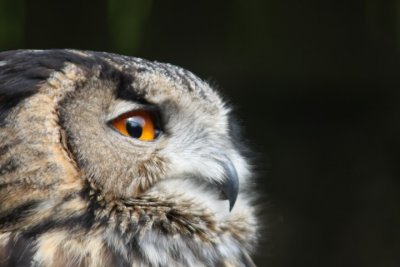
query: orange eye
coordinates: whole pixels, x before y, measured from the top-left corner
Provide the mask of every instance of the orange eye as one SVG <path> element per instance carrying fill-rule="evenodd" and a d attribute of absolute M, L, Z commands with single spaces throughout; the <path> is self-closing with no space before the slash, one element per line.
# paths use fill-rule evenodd
<path fill-rule="evenodd" d="M 143 141 L 152 141 L 158 137 L 160 131 L 155 124 L 156 124 L 155 116 L 150 112 L 141 110 L 142 111 L 133 111 L 125 114 L 119 117 L 111 122 L 115 129 L 119 131 L 121 134 Z"/>

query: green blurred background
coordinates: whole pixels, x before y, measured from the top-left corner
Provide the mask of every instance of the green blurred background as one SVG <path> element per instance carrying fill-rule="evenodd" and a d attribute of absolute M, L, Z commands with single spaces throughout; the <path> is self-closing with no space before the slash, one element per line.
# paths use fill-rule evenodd
<path fill-rule="evenodd" d="M 259 266 L 400 266 L 400 189 L 398 152 L 400 147 L 400 81 L 399 77 L 400 27 L 400 0 L 280 0 L 184 1 L 106 0 L 88 1 L 0 0 L 0 50 L 22 48 L 72 48 L 109 51 L 171 63 L 185 67 L 218 85 L 223 94 L 234 104 L 237 115 L 243 125 L 246 139 L 255 153 L 255 162 L 262 209 L 261 216 L 264 229 L 255 259 Z"/>

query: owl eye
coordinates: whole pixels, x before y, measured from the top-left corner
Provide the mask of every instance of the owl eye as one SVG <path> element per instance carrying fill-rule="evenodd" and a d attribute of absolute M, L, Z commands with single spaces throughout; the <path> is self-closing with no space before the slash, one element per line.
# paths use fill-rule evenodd
<path fill-rule="evenodd" d="M 155 114 L 148 111 L 141 110 L 137 111 L 133 111 L 125 114 L 111 121 L 111 123 L 116 130 L 122 134 L 126 136 L 131 137 L 143 141 L 153 141 L 159 136 L 160 132 L 156 118 Z"/>

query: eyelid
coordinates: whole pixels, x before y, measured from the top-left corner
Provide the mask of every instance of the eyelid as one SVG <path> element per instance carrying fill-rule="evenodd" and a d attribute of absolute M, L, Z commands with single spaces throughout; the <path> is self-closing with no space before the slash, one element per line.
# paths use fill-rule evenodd
<path fill-rule="evenodd" d="M 152 105 L 148 105 L 122 100 L 115 104 L 107 115 L 106 120 L 108 122 L 110 122 L 130 112 L 133 112 L 138 110 L 142 110 L 152 112 L 156 114 L 159 120 L 160 119 L 161 121 L 160 113 L 158 108 Z"/>

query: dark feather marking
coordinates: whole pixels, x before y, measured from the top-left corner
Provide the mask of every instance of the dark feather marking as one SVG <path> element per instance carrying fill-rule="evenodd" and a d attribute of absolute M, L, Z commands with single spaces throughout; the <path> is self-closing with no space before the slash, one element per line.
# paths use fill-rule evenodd
<path fill-rule="evenodd" d="M 74 231 L 75 230 L 79 230 L 79 231 L 84 229 L 89 230 L 89 227 L 84 228 L 83 226 L 88 224 L 87 220 L 86 215 L 82 215 L 78 216 L 74 216 L 67 219 L 60 220 L 56 220 L 50 219 L 43 221 L 38 224 L 35 225 L 22 232 L 23 236 L 28 238 L 35 237 L 39 235 L 54 229 L 66 229 Z"/>
<path fill-rule="evenodd" d="M 132 86 L 131 86 L 133 82 L 132 78 L 127 76 L 120 73 L 120 77 L 119 78 L 116 82 L 118 83 L 116 93 L 117 93 L 116 97 L 120 99 L 122 99 L 130 101 L 143 102 L 144 100 L 144 96 L 139 94 L 133 90 Z"/>
<path fill-rule="evenodd" d="M 35 239 L 29 239 L 21 237 L 13 237 L 15 238 L 11 238 L 8 244 L 6 249 L 8 252 L 9 258 L 6 266 L 13 267 L 23 267 L 30 266 L 30 264 L 33 258 L 35 253 L 35 249 L 34 247 L 35 243 Z"/>
<path fill-rule="evenodd" d="M 82 231 L 80 230 L 88 231 L 92 229 L 95 223 L 99 226 L 107 224 L 109 218 L 96 218 L 95 212 L 101 207 L 95 200 L 90 200 L 89 206 L 82 214 L 78 215 L 66 215 L 66 219 L 56 219 L 58 220 L 49 219 L 32 226 L 23 232 L 23 236 L 30 237 L 39 235 L 53 229 L 64 229 Z M 78 196 L 80 197 L 87 198 L 88 194 L 88 189 L 84 189 Z M 71 200 L 78 195 L 74 194 L 69 195 L 65 196 L 65 201 Z"/>
<path fill-rule="evenodd" d="M 11 210 L 8 210 L 4 212 L 0 213 L 0 228 L 5 225 L 17 222 L 23 219 L 27 216 L 29 216 L 30 212 L 38 206 L 41 202 L 42 201 L 35 200 L 31 200 L 16 207 Z"/>
<path fill-rule="evenodd" d="M 10 148 L 14 147 L 22 142 L 20 141 L 22 140 L 13 140 L 13 142 L 9 143 L 6 144 L 0 147 L 0 157 L 6 154 L 10 149 Z"/>
<path fill-rule="evenodd" d="M 11 99 L 11 97 L 5 98 L 6 97 L 3 98 L 0 94 L 0 127 L 3 127 L 6 123 L 6 119 L 9 115 L 13 108 L 25 98 L 29 96 L 31 94 L 25 94 L 23 95 L 19 95 L 13 96 L 15 97 Z M 0 91 L 1 89 L 1 80 L 0 82 Z"/>
<path fill-rule="evenodd" d="M 29 228 L 22 233 L 26 237 L 33 237 L 44 233 L 54 229 L 67 229 L 73 231 L 83 231 L 81 230 L 87 231 L 91 230 L 94 224 L 95 220 L 94 214 L 88 210 L 81 215 L 70 216 L 70 217 L 63 219 L 49 219 L 41 222 Z"/>
<path fill-rule="evenodd" d="M 18 159 L 11 157 L 2 165 L 0 165 L 0 175 L 2 175 L 13 172 L 14 171 L 20 166 L 18 162 Z"/>

